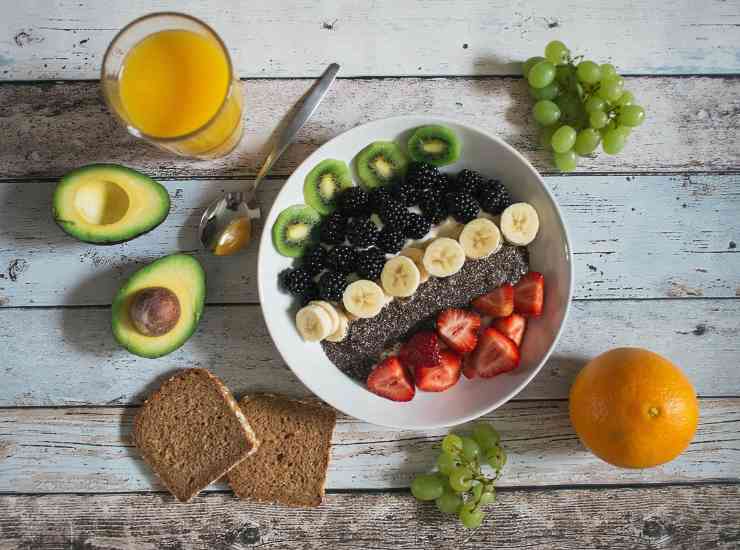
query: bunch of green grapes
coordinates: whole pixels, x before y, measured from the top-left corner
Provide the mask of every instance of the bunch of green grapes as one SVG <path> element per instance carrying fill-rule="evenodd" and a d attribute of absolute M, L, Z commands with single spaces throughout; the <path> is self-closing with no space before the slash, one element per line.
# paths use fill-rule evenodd
<path fill-rule="evenodd" d="M 496 496 L 494 485 L 507 459 L 505 451 L 501 446 L 499 433 L 488 423 L 479 423 L 474 426 L 471 437 L 451 433 L 442 440 L 442 450 L 436 461 L 437 471 L 416 476 L 411 485 L 411 492 L 416 499 L 424 501 L 434 500 L 439 510 L 444 513 L 457 515 L 466 528 L 476 528 L 480 526 L 486 513 L 481 509 L 495 500 Z M 494 471 L 493 477 L 486 477 L 481 470 L 481 465 L 485 461 Z"/>
<path fill-rule="evenodd" d="M 645 114 L 644 108 L 636 104 L 633 94 L 624 88 L 624 80 L 609 63 L 599 65 L 593 61 L 572 58 L 569 49 L 561 42 L 556 40 L 548 43 L 545 49 L 545 57 L 532 57 L 523 64 L 523 74 L 530 86 L 530 93 L 537 101 L 532 110 L 535 121 L 542 126 L 541 144 L 554 152 L 554 163 L 560 171 L 569 172 L 576 168 L 578 156 L 592 155 L 600 144 L 607 154 L 617 154 L 622 150 L 632 129 L 644 122 Z"/>

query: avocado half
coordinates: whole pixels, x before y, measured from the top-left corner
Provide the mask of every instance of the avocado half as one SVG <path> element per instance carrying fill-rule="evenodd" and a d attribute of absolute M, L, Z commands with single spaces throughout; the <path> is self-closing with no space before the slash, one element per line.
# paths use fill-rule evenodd
<path fill-rule="evenodd" d="M 183 254 L 174 254 L 159 259 L 138 270 L 119 290 L 112 305 L 112 331 L 119 344 L 135 355 L 148 358 L 155 358 L 163 356 L 181 347 L 196 330 L 203 311 L 206 291 L 206 280 L 205 273 L 198 260 L 191 256 Z M 131 302 L 139 290 L 154 287 L 163 287 L 169 289 L 177 296 L 180 306 L 180 316 L 174 327 L 168 332 L 160 336 L 147 336 L 140 333 L 134 326 L 130 317 Z"/>
<path fill-rule="evenodd" d="M 123 166 L 111 164 L 92 164 L 74 170 L 66 174 L 56 186 L 52 203 L 54 221 L 68 234 L 84 242 L 99 244 L 116 244 L 130 240 L 152 230 L 164 221 L 170 210 L 170 200 L 168 192 L 161 184 L 141 173 Z"/>

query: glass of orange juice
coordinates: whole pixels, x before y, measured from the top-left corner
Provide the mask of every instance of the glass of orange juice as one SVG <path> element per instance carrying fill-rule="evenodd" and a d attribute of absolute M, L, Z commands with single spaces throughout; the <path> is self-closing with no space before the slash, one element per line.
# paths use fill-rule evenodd
<path fill-rule="evenodd" d="M 101 80 L 104 96 L 110 108 L 130 133 L 159 147 L 183 156 L 204 159 L 216 158 L 228 154 L 238 143 L 243 131 L 242 114 L 243 99 L 239 84 L 235 78 L 229 54 L 222 40 L 208 25 L 188 15 L 167 12 L 150 14 L 131 22 L 117 34 L 105 54 L 101 71 Z"/>

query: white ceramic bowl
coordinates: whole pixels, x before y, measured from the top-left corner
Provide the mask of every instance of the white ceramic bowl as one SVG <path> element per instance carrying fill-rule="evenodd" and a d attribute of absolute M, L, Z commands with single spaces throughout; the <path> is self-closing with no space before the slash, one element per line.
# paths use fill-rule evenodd
<path fill-rule="evenodd" d="M 522 390 L 544 365 L 558 339 L 568 314 L 572 289 L 572 273 L 570 245 L 563 218 L 552 196 L 539 174 L 525 158 L 502 140 L 483 130 L 440 117 L 418 116 L 402 116 L 372 122 L 355 128 L 329 141 L 306 159 L 286 182 L 265 219 L 258 260 L 260 302 L 266 323 L 272 338 L 285 361 L 299 379 L 320 398 L 342 412 L 371 423 L 400 428 L 422 429 L 456 425 L 480 416 L 502 405 Z M 527 201 L 538 211 L 541 225 L 538 236 L 529 247 L 530 269 L 541 272 L 545 278 L 545 300 L 543 316 L 529 321 L 521 352 L 521 364 L 516 370 L 493 378 L 468 380 L 463 377 L 457 385 L 444 393 L 427 393 L 419 391 L 410 403 L 397 403 L 377 396 L 336 368 L 325 355 L 319 343 L 304 343 L 296 329 L 291 297 L 277 288 L 278 274 L 292 265 L 292 260 L 279 255 L 273 247 L 270 230 L 278 214 L 286 207 L 303 202 L 302 189 L 305 176 L 321 159 L 334 158 L 350 162 L 359 150 L 373 141 L 398 139 L 403 144 L 414 127 L 434 123 L 446 124 L 455 131 L 462 143 L 461 159 L 457 164 L 444 167 L 444 171 L 456 172 L 464 168 L 476 170 L 487 176 L 502 179 L 515 201 Z"/>

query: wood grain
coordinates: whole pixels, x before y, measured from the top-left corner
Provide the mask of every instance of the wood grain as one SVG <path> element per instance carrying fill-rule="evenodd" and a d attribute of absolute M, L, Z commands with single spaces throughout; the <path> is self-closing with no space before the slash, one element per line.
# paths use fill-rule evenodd
<path fill-rule="evenodd" d="M 582 446 L 570 427 L 567 401 L 510 402 L 488 416 L 500 432 L 510 460 L 500 486 L 586 485 L 605 484 L 687 482 L 718 480 L 740 481 L 740 454 L 736 448 L 740 435 L 740 398 L 701 399 L 701 418 L 699 430 L 687 451 L 671 463 L 649 470 L 634 470 L 614 468 L 599 460 Z M 132 445 L 130 432 L 136 408 L 68 408 L 64 409 L 5 409 L 0 420 L 0 492 L 118 492 L 164 490 Z M 334 438 L 327 487 L 333 489 L 378 489 L 407 486 L 415 474 L 433 467 L 441 439 L 448 430 L 413 431 L 383 428 L 340 415 Z M 471 426 L 464 425 L 456 429 L 465 433 Z M 226 485 L 216 484 L 211 489 L 225 489 Z"/>
<path fill-rule="evenodd" d="M 453 2 L 435 2 L 382 0 L 374 2 L 309 1 L 256 3 L 222 2 L 216 11 L 212 5 L 195 0 L 179 1 L 177 10 L 203 18 L 219 31 L 230 50 L 238 75 L 254 77 L 276 77 L 317 76 L 330 61 L 342 64 L 344 75 L 457 75 L 518 73 L 516 62 L 540 54 L 548 41 L 560 37 L 578 54 L 586 54 L 601 62 L 613 60 L 624 73 L 728 73 L 740 70 L 737 54 L 740 18 L 732 2 L 708 1 L 699 6 L 690 0 L 636 0 L 626 6 L 607 0 L 551 2 L 540 0 L 513 3 L 472 0 Z M 70 2 L 60 0 L 42 3 L 22 2 L 3 15 L 0 75 L 2 79 L 97 79 L 102 55 L 117 30 L 141 14 L 172 8 L 168 2 L 139 0 L 102 4 L 93 0 Z"/>
<path fill-rule="evenodd" d="M 56 177 L 77 166 L 93 162 L 115 162 L 130 165 L 156 177 L 213 177 L 253 175 L 263 159 L 269 136 L 285 112 L 313 83 L 306 80 L 249 80 L 243 83 L 246 96 L 245 137 L 234 153 L 217 161 L 197 162 L 176 157 L 135 140 L 119 127 L 102 103 L 98 82 L 0 84 L 0 135 L 4 144 L 0 151 L 0 178 Z M 272 171 L 276 174 L 288 174 L 312 151 L 339 133 L 371 120 L 406 114 L 440 114 L 493 131 L 522 152 L 543 172 L 554 173 L 549 153 L 540 149 L 530 112 L 532 101 L 522 78 L 490 78 L 416 79 L 338 79 L 319 109 Z M 583 159 L 577 170 L 582 173 L 605 172 L 696 172 L 738 170 L 740 159 L 740 78 L 724 77 L 665 78 L 630 77 L 625 84 L 648 109 L 646 122 L 632 134 L 624 151 L 616 156 L 601 154 L 592 159 Z"/>
<path fill-rule="evenodd" d="M 0 387 L 0 406 L 41 406 L 127 404 L 141 403 L 148 393 L 176 368 L 198 366 L 211 369 L 236 393 L 251 391 L 273 391 L 298 396 L 308 395 L 308 391 L 284 364 L 267 332 L 259 308 L 255 306 L 212 306 L 206 308 L 200 328 L 183 347 L 165 358 L 153 360 L 136 357 L 118 346 L 110 333 L 110 311 L 106 308 L 89 308 L 0 310 L 0 339 L 2 383 Z M 740 300 L 656 300 L 652 301 L 595 301 L 574 303 L 567 326 L 556 349 L 547 364 L 518 397 L 525 399 L 566 399 L 572 379 L 587 360 L 613 347 L 628 345 L 646 347 L 666 356 L 682 367 L 702 396 L 738 396 L 740 369 L 732 368 L 740 354 L 737 320 L 740 316 Z"/>
<path fill-rule="evenodd" d="M 547 182 L 564 212 L 574 248 L 575 299 L 691 297 L 736 297 L 740 291 L 740 253 L 731 244 L 739 242 L 740 176 L 610 176 L 547 177 Z M 210 180 L 206 181 L 164 181 L 174 203 L 168 220 L 154 231 L 126 244 L 103 247 L 77 242 L 54 225 L 49 211 L 54 182 L 34 182 L 0 183 L 0 204 L 6 205 L 0 221 L 0 306 L 108 305 L 124 280 L 144 263 L 175 251 L 198 251 L 197 226 L 204 207 L 226 190 L 236 190 L 246 185 L 246 181 Z M 196 252 L 208 272 L 208 303 L 257 303 L 257 245 L 242 255 L 225 259 Z M 284 180 L 269 180 L 261 188 L 260 199 L 265 208 L 271 205 Z"/>

